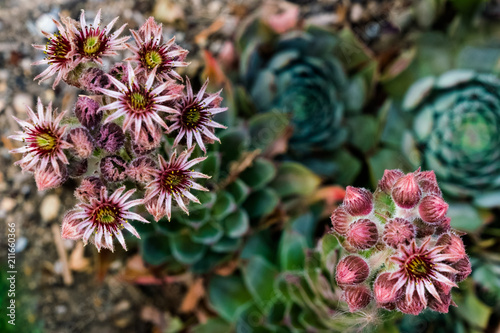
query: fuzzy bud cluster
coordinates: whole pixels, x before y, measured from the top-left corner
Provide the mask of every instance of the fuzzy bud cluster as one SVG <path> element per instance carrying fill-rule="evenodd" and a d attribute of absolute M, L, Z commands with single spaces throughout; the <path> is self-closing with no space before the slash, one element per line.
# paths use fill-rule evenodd
<path fill-rule="evenodd" d="M 435 311 L 446 313 L 450 305 L 454 304 L 451 298 L 451 289 L 468 276 L 471 272 L 471 265 L 459 233 L 451 228 L 450 220 L 447 216 L 448 205 L 443 198 L 433 171 L 418 171 L 406 174 L 399 170 L 386 170 L 374 194 L 364 188 L 347 187 L 343 204 L 334 211 L 331 217 L 332 231 L 337 237 L 348 254 L 338 262 L 335 273 L 337 285 L 343 290 L 343 298 L 347 303 L 351 312 L 364 308 L 373 300 L 378 307 L 416 315 L 427 307 Z"/>
<path fill-rule="evenodd" d="M 33 173 L 40 191 L 60 186 L 69 178 L 82 178 L 81 184 L 74 192 L 80 203 L 64 216 L 61 236 L 94 243 L 98 250 L 105 248 L 113 250 L 113 237 L 126 248 L 121 230 L 126 229 L 138 237 L 137 231 L 128 223 L 127 219 L 149 222 L 141 216 L 128 210 L 133 206 L 142 205 L 157 221 L 165 216 L 170 219 L 172 207 L 177 206 L 188 214 L 188 202 L 200 203 L 191 190 L 208 190 L 196 182 L 196 178 L 211 178 L 194 170 L 194 166 L 207 157 L 190 158 L 196 147 L 206 154 L 206 145 L 220 140 L 215 136 L 216 128 L 226 128 L 212 119 L 217 114 L 227 110 L 221 106 L 221 92 L 208 93 L 208 79 L 197 92 L 193 91 L 189 78 L 183 78 L 175 71 L 189 64 L 185 61 L 188 52 L 177 45 L 174 38 L 164 40 L 162 25 L 150 17 L 137 31 L 130 30 L 135 43 L 126 43 L 132 36 L 119 37 L 126 25 L 114 30 L 115 18 L 106 26 L 101 25 L 101 10 L 92 22 L 88 22 L 83 9 L 78 22 L 66 16 L 54 21 L 58 31 L 54 34 L 43 32 L 48 39 L 47 44 L 33 46 L 46 54 L 45 59 L 34 64 L 47 66 L 34 80 L 44 81 L 54 77 L 53 88 L 62 82 L 84 90 L 86 94 L 80 94 L 71 112 L 59 112 L 50 105 L 45 106 L 38 100 L 36 112 L 28 108 L 28 120 L 15 119 L 23 129 L 9 137 L 25 145 L 10 152 L 24 155 L 17 163 L 24 171 Z M 113 64 L 108 72 L 104 67 L 103 59 L 119 56 L 119 51 L 127 49 L 131 56 Z M 162 145 L 170 135 L 174 141 L 170 154 L 166 154 Z M 138 200 L 129 200 L 133 193 Z M 180 154 L 175 150 L 182 145 Z M 125 193 L 125 185 L 130 188 Z"/>

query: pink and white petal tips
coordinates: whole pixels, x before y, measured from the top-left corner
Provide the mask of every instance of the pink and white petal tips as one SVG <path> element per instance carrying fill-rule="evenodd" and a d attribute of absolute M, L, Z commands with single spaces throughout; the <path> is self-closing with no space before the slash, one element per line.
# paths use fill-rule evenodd
<path fill-rule="evenodd" d="M 52 87 L 54 89 L 62 79 L 66 78 L 69 72 L 75 68 L 77 64 L 74 60 L 74 55 L 73 34 L 72 29 L 74 29 L 69 19 L 61 18 L 62 23 L 56 20 L 53 20 L 58 30 L 58 32 L 54 34 L 42 32 L 48 39 L 47 45 L 31 45 L 35 48 L 44 51 L 45 57 L 44 59 L 33 63 L 33 65 L 37 65 L 48 64 L 49 66 L 41 73 L 34 78 L 34 80 L 40 80 L 39 83 L 48 79 L 56 74 L 57 74 Z"/>
<path fill-rule="evenodd" d="M 189 211 L 185 204 L 190 201 L 199 203 L 198 199 L 190 193 L 191 188 L 207 191 L 207 189 L 198 184 L 193 181 L 194 178 L 209 178 L 211 177 L 188 169 L 205 159 L 205 157 L 198 158 L 188 161 L 188 159 L 195 148 L 191 148 L 181 153 L 178 158 L 175 151 L 168 162 L 159 154 L 159 160 L 158 167 L 154 172 L 154 176 L 152 181 L 147 186 L 144 200 L 146 208 L 150 214 L 154 216 L 157 222 L 166 215 L 170 221 L 171 215 L 172 202 L 175 201 L 180 208 L 189 215 Z"/>
<path fill-rule="evenodd" d="M 129 36 L 120 38 L 118 36 L 126 26 L 126 23 L 111 35 L 111 30 L 118 17 L 112 20 L 107 26 L 103 28 L 100 26 L 101 16 L 101 10 L 99 10 L 94 20 L 93 24 L 88 25 L 85 19 L 85 13 L 83 9 L 81 13 L 79 27 L 73 26 L 73 39 L 75 58 L 75 62 L 78 63 L 91 61 L 102 65 L 102 57 L 117 55 L 116 51 L 125 49 L 126 47 L 125 43 L 129 38 Z"/>
<path fill-rule="evenodd" d="M 128 63 L 128 82 L 127 86 L 108 74 L 111 81 L 117 90 L 100 89 L 100 92 L 115 99 L 112 103 L 102 106 L 99 111 L 112 110 L 117 110 L 105 119 L 105 124 L 124 116 L 123 129 L 125 131 L 133 129 L 133 136 L 135 140 L 139 139 L 141 129 L 146 128 L 153 133 L 156 129 L 156 124 L 168 131 L 168 126 L 158 114 L 160 112 L 176 112 L 160 103 L 177 96 L 169 95 L 170 83 L 162 83 L 153 89 L 154 77 L 154 70 L 147 78 L 145 83 L 138 81 L 130 63 Z"/>
<path fill-rule="evenodd" d="M 125 60 L 136 62 L 138 73 L 143 71 L 149 74 L 154 70 L 159 80 L 166 80 L 177 79 L 182 81 L 182 77 L 175 71 L 176 68 L 185 67 L 189 64 L 184 61 L 189 52 L 175 44 L 175 37 L 163 44 L 162 25 L 155 22 L 153 17 L 150 17 L 138 31 L 130 30 L 135 40 L 135 46 L 127 44 L 128 48 L 133 52 L 133 56 Z"/>
<path fill-rule="evenodd" d="M 104 186 L 100 188 L 99 196 L 90 197 L 88 202 L 82 202 L 76 205 L 76 209 L 66 215 L 63 225 L 63 238 L 67 235 L 71 239 L 75 239 L 82 238 L 85 244 L 90 240 L 96 247 L 100 251 L 102 247 L 114 251 L 113 236 L 115 236 L 126 251 L 126 246 L 122 232 L 122 229 L 128 229 L 135 237 L 141 238 L 136 230 L 127 220 L 137 220 L 146 223 L 150 222 L 139 215 L 128 210 L 137 205 L 142 204 L 142 200 L 128 200 L 135 191 L 135 189 L 125 192 L 125 185 L 119 188 L 108 197 L 108 189 Z"/>
<path fill-rule="evenodd" d="M 183 139 L 189 149 L 193 146 L 194 140 L 202 150 L 206 153 L 205 143 L 212 143 L 215 141 L 221 142 L 214 134 L 214 128 L 220 128 L 225 129 L 225 126 L 212 120 L 213 115 L 226 111 L 228 108 L 221 108 L 220 104 L 222 100 L 220 96 L 221 91 L 214 94 L 205 94 L 208 83 L 208 79 L 195 97 L 189 78 L 186 78 L 186 92 L 182 97 L 177 100 L 175 107 L 176 113 L 167 118 L 173 122 L 168 132 L 169 133 L 176 131 L 177 135 L 174 141 L 174 146 L 178 145 Z"/>
<path fill-rule="evenodd" d="M 47 184 L 56 184 L 54 176 L 50 182 L 48 177 L 49 173 L 48 168 L 52 168 L 52 172 L 61 179 L 63 178 L 63 173 L 60 166 L 69 164 L 68 160 L 64 152 L 67 149 L 73 146 L 63 139 L 67 126 L 59 127 L 60 122 L 65 113 L 64 111 L 55 118 L 56 110 L 52 111 L 51 103 L 44 109 L 41 100 L 38 99 L 36 115 L 28 106 L 27 112 L 30 119 L 27 121 L 20 120 L 15 117 L 14 118 L 19 124 L 23 128 L 23 132 L 18 131 L 17 134 L 11 136 L 8 138 L 23 142 L 25 146 L 9 151 L 12 153 L 19 153 L 23 154 L 23 158 L 14 164 L 20 165 L 23 170 L 31 172 L 39 171 L 39 178 L 42 183 Z"/>

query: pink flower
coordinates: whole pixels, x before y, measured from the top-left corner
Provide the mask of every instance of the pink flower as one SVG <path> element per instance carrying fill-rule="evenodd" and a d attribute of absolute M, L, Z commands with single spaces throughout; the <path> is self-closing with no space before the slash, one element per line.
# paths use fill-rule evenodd
<path fill-rule="evenodd" d="M 91 197 L 89 203 L 81 203 L 77 204 L 75 212 L 68 215 L 65 223 L 68 224 L 67 228 L 75 228 L 71 226 L 76 224 L 77 231 L 67 232 L 71 235 L 80 235 L 79 232 L 82 231 L 81 237 L 86 244 L 91 239 L 99 252 L 103 247 L 114 251 L 113 236 L 115 236 L 126 251 L 126 244 L 121 230 L 125 228 L 139 239 L 140 237 L 136 230 L 127 220 L 137 220 L 145 223 L 149 223 L 145 218 L 128 210 L 132 207 L 141 204 L 142 200 L 127 201 L 135 191 L 135 189 L 130 190 L 123 194 L 126 186 L 122 186 L 109 196 L 106 187 L 100 187 L 100 195 L 97 197 Z M 93 239 L 90 238 L 94 233 Z"/>
<path fill-rule="evenodd" d="M 160 103 L 177 98 L 177 95 L 168 93 L 169 88 L 173 86 L 173 82 L 169 81 L 162 83 L 153 89 L 155 75 L 154 71 L 147 77 L 147 81 L 143 84 L 136 77 L 130 63 L 128 63 L 128 86 L 109 75 L 108 76 L 118 91 L 103 89 L 99 89 L 102 93 L 116 99 L 116 101 L 101 107 L 99 111 L 110 110 L 117 110 L 105 119 L 105 123 L 109 123 L 123 116 L 125 117 L 123 124 L 124 131 L 134 127 L 134 138 L 138 139 L 142 128 L 146 127 L 151 132 L 155 131 L 155 123 L 168 130 L 167 125 L 157 112 L 163 112 L 176 113 L 177 111 Z"/>
<path fill-rule="evenodd" d="M 144 201 L 146 208 L 150 214 L 154 216 L 157 222 L 166 215 L 170 221 L 171 215 L 172 198 L 174 198 L 181 209 L 189 215 L 189 211 L 184 202 L 184 197 L 196 203 L 200 203 L 198 199 L 189 192 L 191 188 L 204 191 L 209 191 L 206 188 L 194 182 L 192 178 L 210 178 L 209 176 L 188 169 L 204 160 L 206 157 L 196 158 L 190 161 L 187 161 L 194 149 L 194 147 L 180 154 L 178 158 L 175 150 L 168 162 L 159 154 L 159 168 L 154 171 L 153 181 L 147 185 Z"/>
<path fill-rule="evenodd" d="M 395 291 L 403 288 L 405 296 L 402 308 L 412 307 L 415 302 L 414 293 L 418 295 L 418 301 L 423 305 L 422 309 L 426 307 L 428 302 L 429 297 L 434 297 L 438 302 L 442 302 L 440 296 L 434 285 L 436 282 L 445 284 L 451 287 L 458 287 L 452 279 L 448 278 L 442 273 L 458 273 L 455 269 L 442 262 L 450 258 L 445 254 L 440 254 L 444 247 L 442 246 L 430 246 L 431 238 L 429 237 L 418 247 L 414 239 L 409 246 L 400 246 L 399 251 L 399 256 L 394 256 L 390 259 L 398 265 L 397 271 L 393 272 L 389 278 L 397 280 L 393 287 Z M 411 314 L 418 314 L 417 310 L 421 308 L 420 305 L 412 308 L 412 312 L 417 312 Z M 402 307 L 399 303 L 397 307 Z"/>
<path fill-rule="evenodd" d="M 44 51 L 46 56 L 43 60 L 32 63 L 35 65 L 47 64 L 50 66 L 40 74 L 35 77 L 34 80 L 40 79 L 40 82 L 44 81 L 57 74 L 52 87 L 53 89 L 57 86 L 61 79 L 66 79 L 68 73 L 76 67 L 73 57 L 74 53 L 74 48 L 72 44 L 73 37 L 72 32 L 73 27 L 68 18 L 61 18 L 63 24 L 56 20 L 53 20 L 58 29 L 58 33 L 52 34 L 46 32 L 42 32 L 49 40 L 46 45 L 33 45 L 34 48 Z"/>
<path fill-rule="evenodd" d="M 25 146 L 9 151 L 12 153 L 20 153 L 24 154 L 23 158 L 15 163 L 21 166 L 23 170 L 33 172 L 36 170 L 44 170 L 50 167 L 56 175 L 62 176 L 60 164 L 64 165 L 69 164 L 68 160 L 63 151 L 73 146 L 62 139 L 65 134 L 66 126 L 59 127 L 60 122 L 64 116 L 65 112 L 60 113 L 55 120 L 50 102 L 45 112 L 41 101 L 39 97 L 37 105 L 38 114 L 36 115 L 31 108 L 27 107 L 27 111 L 29 118 L 29 122 L 14 118 L 20 125 L 23 128 L 24 132 L 19 131 L 14 135 L 8 137 L 26 144 Z"/>
<path fill-rule="evenodd" d="M 189 78 L 186 78 L 186 87 L 187 95 L 182 96 L 177 102 L 175 107 L 176 113 L 168 117 L 173 123 L 167 132 L 179 131 L 174 142 L 173 146 L 176 147 L 185 136 L 187 148 L 193 147 L 193 137 L 201 149 L 206 153 L 204 141 L 220 141 L 214 134 L 214 128 L 221 128 L 225 129 L 226 127 L 212 120 L 213 115 L 226 111 L 227 107 L 221 108 L 220 104 L 223 99 L 219 96 L 222 91 L 212 94 L 205 94 L 208 83 L 208 79 L 195 97 L 189 79 Z"/>
<path fill-rule="evenodd" d="M 131 57 L 124 60 L 137 62 L 137 73 L 144 71 L 148 74 L 155 70 L 156 75 L 159 79 L 168 80 L 172 78 L 178 79 L 182 81 L 182 77 L 173 70 L 180 67 L 185 67 L 189 64 L 183 60 L 189 52 L 175 44 L 175 36 L 163 44 L 162 25 L 155 22 L 153 17 L 150 17 L 138 31 L 130 30 L 136 42 L 136 46 L 127 44 L 128 48 L 135 54 Z"/>
<path fill-rule="evenodd" d="M 92 24 L 88 25 L 85 19 L 85 13 L 83 9 L 80 16 L 80 28 L 73 27 L 73 41 L 75 48 L 75 63 L 78 64 L 81 62 L 93 61 L 103 66 L 102 57 L 105 56 L 112 56 L 117 54 L 116 51 L 126 49 L 125 43 L 130 37 L 117 38 L 127 24 L 125 24 L 112 34 L 110 34 L 112 27 L 118 19 L 118 16 L 110 22 L 106 27 L 102 28 L 100 27 L 101 15 L 101 10 L 99 10 Z"/>
<path fill-rule="evenodd" d="M 387 304 L 396 302 L 396 301 L 402 293 L 402 289 L 396 290 L 393 288 L 396 281 L 390 278 L 391 273 L 383 273 L 378 275 L 377 279 L 376 279 L 373 287 L 375 299 L 379 306 L 386 306 Z"/>
<path fill-rule="evenodd" d="M 43 168 L 36 169 L 34 172 L 34 176 L 38 191 L 42 191 L 58 187 L 64 183 L 68 178 L 68 171 L 66 166 L 60 165 L 58 171 L 54 170 L 51 165 L 47 165 L 47 167 Z"/>

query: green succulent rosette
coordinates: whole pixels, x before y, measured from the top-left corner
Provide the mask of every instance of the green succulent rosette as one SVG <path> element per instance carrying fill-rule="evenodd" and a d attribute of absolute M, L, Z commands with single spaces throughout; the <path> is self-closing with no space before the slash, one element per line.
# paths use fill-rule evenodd
<path fill-rule="evenodd" d="M 165 265 L 171 272 L 188 269 L 196 273 L 205 273 L 232 259 L 237 259 L 248 238 L 257 230 L 266 229 L 266 221 L 274 213 L 286 213 L 288 205 L 302 196 L 312 192 L 320 183 L 319 178 L 310 171 L 297 163 L 283 163 L 279 165 L 260 155 L 258 150 L 250 150 L 250 132 L 248 128 L 241 127 L 231 130 L 226 130 L 220 137 L 221 143 L 212 145 L 205 161 L 200 164 L 199 171 L 213 177 L 200 183 L 211 190 L 207 192 L 200 192 L 196 194 L 201 204 L 189 203 L 189 216 L 179 209 L 173 208 L 171 222 L 164 218 L 157 223 L 153 222 L 142 231 L 145 235 L 141 240 L 140 249 L 145 261 L 154 265 Z"/>
<path fill-rule="evenodd" d="M 335 176 L 347 183 L 361 170 L 361 162 L 353 156 L 352 151 L 358 149 L 356 143 L 362 141 L 351 138 L 364 131 L 367 121 L 359 119 L 363 107 L 370 93 L 371 85 L 376 66 L 349 29 L 337 34 L 311 25 L 303 30 L 297 30 L 279 35 L 259 20 L 246 27 L 239 40 L 241 55 L 239 71 L 239 81 L 244 91 L 246 102 L 252 104 L 254 108 L 251 112 L 259 114 L 268 113 L 285 115 L 293 132 L 288 142 L 288 148 L 282 159 L 299 160 L 320 175 Z M 358 121 L 352 122 L 356 116 Z"/>
<path fill-rule="evenodd" d="M 409 89 L 403 102 L 403 108 L 414 115 L 412 134 L 405 139 L 405 150 L 411 162 L 424 168 L 434 170 L 440 183 L 442 190 L 449 196 L 473 198 L 479 206 L 491 207 L 500 205 L 500 82 L 496 75 L 482 74 L 469 70 L 454 70 L 437 77 L 427 77 L 418 81 Z"/>

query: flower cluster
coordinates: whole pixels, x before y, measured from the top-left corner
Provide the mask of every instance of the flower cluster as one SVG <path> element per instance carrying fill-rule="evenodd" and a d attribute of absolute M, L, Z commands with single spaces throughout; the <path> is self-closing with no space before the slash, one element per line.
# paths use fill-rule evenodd
<path fill-rule="evenodd" d="M 66 112 L 57 113 L 50 104 L 46 107 L 38 100 L 37 113 L 28 108 L 28 120 L 15 119 L 23 129 L 9 138 L 23 142 L 25 145 L 10 152 L 24 155 L 18 162 L 23 171 L 34 173 L 37 186 L 40 191 L 60 186 L 70 177 L 83 179 L 74 194 L 80 202 L 63 218 L 62 237 L 93 242 L 98 250 L 105 248 L 113 250 L 113 237 L 117 238 L 121 245 L 126 248 L 121 229 L 125 228 L 139 238 L 138 231 L 126 220 L 149 221 L 129 209 L 144 204 L 146 209 L 157 221 L 166 216 L 170 219 L 174 204 L 188 214 L 188 201 L 199 202 L 190 189 L 206 191 L 204 187 L 194 182 L 193 178 L 211 178 L 192 168 L 207 157 L 190 158 L 197 145 L 206 153 L 206 144 L 218 140 L 213 131 L 224 126 L 212 120 L 213 115 L 227 110 L 221 104 L 220 91 L 212 94 L 206 92 L 208 80 L 195 95 L 188 78 L 184 88 L 182 77 L 174 70 L 189 65 L 184 60 L 188 52 L 175 44 L 175 38 L 164 42 L 162 27 L 150 17 L 138 31 L 130 30 L 137 45 L 125 44 L 129 37 L 118 37 L 126 25 L 112 32 L 117 17 L 104 27 L 100 26 L 101 14 L 99 10 L 92 24 L 87 24 L 83 9 L 78 23 L 67 16 L 55 22 L 59 32 L 55 34 L 44 33 L 49 40 L 46 46 L 34 45 L 46 54 L 45 59 L 34 64 L 48 64 L 48 68 L 35 78 L 43 81 L 55 75 L 54 88 L 61 80 L 86 91 L 89 95 L 80 95 L 74 107 L 74 119 Z M 134 56 L 114 64 L 106 73 L 102 58 L 118 55 L 117 51 L 129 48 Z M 176 136 L 172 148 L 161 149 L 164 136 L 173 132 Z M 175 148 L 183 144 L 187 149 L 178 155 Z M 135 194 L 136 200 L 129 200 L 138 190 L 142 190 L 142 196 Z M 170 156 L 162 157 L 166 150 L 171 152 Z"/>
<path fill-rule="evenodd" d="M 443 199 L 433 171 L 419 171 L 406 174 L 399 170 L 386 170 L 374 194 L 364 188 L 347 187 L 343 204 L 335 210 L 331 217 L 334 232 L 344 248 L 350 254 L 341 259 L 336 268 L 336 282 L 343 290 L 343 294 L 351 312 L 364 308 L 374 299 L 378 307 L 391 310 L 396 309 L 404 313 L 416 315 L 427 307 L 435 311 L 447 313 L 449 306 L 454 304 L 451 298 L 451 289 L 471 273 L 471 266 L 459 233 L 450 228 L 450 218 L 446 217 L 448 206 Z"/>

